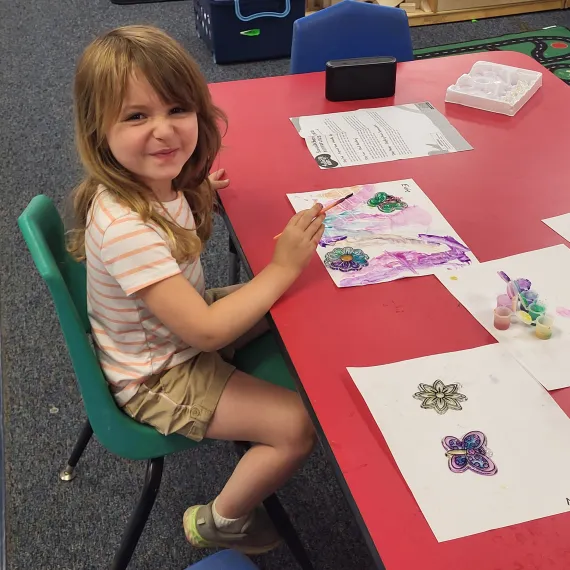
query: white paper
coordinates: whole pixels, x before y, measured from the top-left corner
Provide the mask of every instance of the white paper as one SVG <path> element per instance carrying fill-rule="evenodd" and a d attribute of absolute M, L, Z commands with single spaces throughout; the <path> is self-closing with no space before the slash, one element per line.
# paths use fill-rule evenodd
<path fill-rule="evenodd" d="M 465 351 L 436 355 L 377 367 L 348 369 L 376 421 L 405 480 L 435 536 L 441 542 L 569 511 L 570 487 L 570 453 L 566 453 L 570 439 L 570 420 L 551 397 L 499 343 Z M 472 430 L 482 431 L 487 438 L 487 446 L 497 470 L 496 475 L 486 476 L 468 470 L 460 474 L 450 471 L 442 440 L 446 436 L 462 437 Z M 468 398 L 460 403 L 462 411 L 450 410 L 441 415 L 432 409 L 422 409 L 422 401 L 412 398 L 420 383 L 432 384 L 439 378 L 444 384 L 461 383 L 459 391 Z"/>
<path fill-rule="evenodd" d="M 439 111 L 427 102 L 422 103 L 383 107 L 338 113 L 290 118 L 298 132 L 305 140 L 309 150 L 321 169 L 359 165 L 458 152 L 473 149 L 469 144 Z"/>
<path fill-rule="evenodd" d="M 570 386 L 570 250 L 564 244 L 467 267 L 452 280 L 446 274 L 436 273 L 436 275 L 447 288 L 488 331 L 546 388 L 550 390 Z M 496 273 L 503 270 L 511 279 L 525 278 L 531 281 L 533 290 L 539 294 L 539 298 L 546 303 L 546 312 L 555 318 L 552 337 L 548 340 L 539 340 L 535 334 L 535 327 L 514 322 L 507 331 L 496 330 L 493 323 L 493 312 L 497 302 L 497 296 L 506 293 L 506 285 Z"/>
<path fill-rule="evenodd" d="M 560 235 L 566 240 L 570 242 L 570 213 L 542 220 L 543 222 Z"/>
<path fill-rule="evenodd" d="M 325 221 L 325 231 L 317 251 L 335 284 L 340 287 L 356 286 L 390 281 L 401 278 L 431 274 L 437 269 L 446 268 L 454 271 L 477 261 L 475 257 L 435 206 L 412 179 L 398 181 L 364 185 L 287 195 L 296 211 L 307 209 L 319 201 L 325 206 L 353 192 L 355 196 L 328 210 Z M 348 263 L 341 263 L 344 254 L 351 256 L 353 260 Z M 385 201 L 380 201 L 385 194 Z"/>

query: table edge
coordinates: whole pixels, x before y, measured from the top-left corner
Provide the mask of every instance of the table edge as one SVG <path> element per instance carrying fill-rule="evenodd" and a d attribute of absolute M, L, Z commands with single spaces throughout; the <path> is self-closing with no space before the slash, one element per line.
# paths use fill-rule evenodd
<path fill-rule="evenodd" d="M 309 399 L 298 374 L 293 364 L 275 323 L 269 312 L 267 317 L 271 331 L 275 336 L 280 352 L 295 383 L 298 392 L 316 430 L 319 442 L 324 450 L 326 459 L 332 467 L 337 481 L 360 530 L 377 570 L 386 570 L 378 550 L 365 523 L 347 482 L 338 463 L 322 427 Z M 218 195 L 219 213 L 223 220 L 239 257 L 243 264 L 249 279 L 255 277 L 228 215 Z"/>

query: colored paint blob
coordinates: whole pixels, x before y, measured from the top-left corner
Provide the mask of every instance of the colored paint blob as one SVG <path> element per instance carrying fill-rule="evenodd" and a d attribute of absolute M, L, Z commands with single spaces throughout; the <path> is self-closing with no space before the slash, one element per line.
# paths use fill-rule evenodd
<path fill-rule="evenodd" d="M 523 291 L 521 295 L 524 299 L 526 302 L 527 306 L 533 303 L 538 299 L 538 295 L 539 294 L 534 291 L 530 290 L 526 291 Z"/>
<path fill-rule="evenodd" d="M 544 314 L 546 310 L 546 308 L 543 304 L 539 303 L 533 303 L 528 307 L 528 311 L 531 317 L 533 322 L 537 320 L 536 319 Z"/>
<path fill-rule="evenodd" d="M 570 310 L 569 308 L 561 307 L 557 307 L 556 310 L 557 314 L 565 318 L 570 318 Z"/>
<path fill-rule="evenodd" d="M 517 311 L 516 315 L 518 319 L 522 322 L 527 325 L 530 325 L 532 322 L 532 317 L 527 312 L 520 310 L 522 311 Z"/>
<path fill-rule="evenodd" d="M 568 44 L 561 42 L 552 42 L 554 43 L 550 44 L 552 48 L 557 49 L 564 49 L 568 48 Z"/>

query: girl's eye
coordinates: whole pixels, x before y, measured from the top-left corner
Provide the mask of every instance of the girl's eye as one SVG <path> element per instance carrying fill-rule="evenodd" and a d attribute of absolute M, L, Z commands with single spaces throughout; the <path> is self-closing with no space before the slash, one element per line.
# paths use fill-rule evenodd
<path fill-rule="evenodd" d="M 181 107 L 175 107 L 171 109 L 170 113 L 173 114 L 177 114 L 186 112 L 186 109 L 185 109 Z"/>
<path fill-rule="evenodd" d="M 126 121 L 134 121 L 141 120 L 143 117 L 142 113 L 133 113 L 127 117 Z"/>

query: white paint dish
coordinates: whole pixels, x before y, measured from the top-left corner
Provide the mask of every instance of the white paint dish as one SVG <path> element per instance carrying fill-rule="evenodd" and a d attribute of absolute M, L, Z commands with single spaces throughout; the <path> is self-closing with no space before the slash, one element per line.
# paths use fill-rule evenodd
<path fill-rule="evenodd" d="M 542 73 L 524 69 L 489 62 L 479 61 L 474 64 L 470 72 L 461 76 L 454 85 L 450 86 L 447 90 L 445 101 L 483 110 L 513 116 L 518 112 L 542 85 Z"/>

